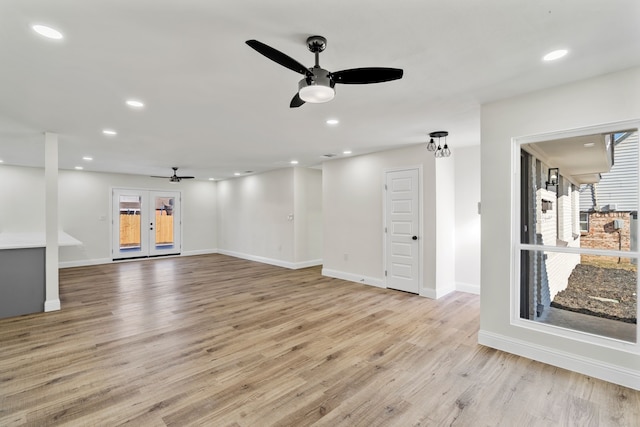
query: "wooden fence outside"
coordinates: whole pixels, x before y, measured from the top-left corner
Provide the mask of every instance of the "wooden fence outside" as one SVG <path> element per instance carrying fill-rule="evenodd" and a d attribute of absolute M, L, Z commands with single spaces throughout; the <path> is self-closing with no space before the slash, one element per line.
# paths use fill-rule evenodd
<path fill-rule="evenodd" d="M 141 243 L 141 216 L 122 213 L 120 215 L 120 248 L 135 247 L 139 247 Z M 155 216 L 155 238 L 156 244 L 169 244 L 173 243 L 173 235 L 174 217 L 166 215 L 166 211 L 161 211 L 157 210 Z"/>

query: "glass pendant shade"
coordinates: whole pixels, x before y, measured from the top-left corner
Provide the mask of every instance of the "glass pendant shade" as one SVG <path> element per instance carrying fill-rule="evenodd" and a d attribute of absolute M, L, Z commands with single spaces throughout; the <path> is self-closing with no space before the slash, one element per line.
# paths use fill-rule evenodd
<path fill-rule="evenodd" d="M 313 103 L 322 103 L 327 102 L 333 99 L 335 95 L 335 91 L 332 87 L 320 85 L 310 85 L 305 87 L 300 88 L 299 95 L 302 100 L 306 102 Z"/>
<path fill-rule="evenodd" d="M 432 137 L 427 145 L 427 150 L 432 152 L 436 150 L 436 145 L 433 138 Z"/>
<path fill-rule="evenodd" d="M 442 153 L 443 157 L 449 157 L 451 154 L 450 148 L 449 150 L 447 143 L 446 145 L 446 142 L 443 148 Z"/>

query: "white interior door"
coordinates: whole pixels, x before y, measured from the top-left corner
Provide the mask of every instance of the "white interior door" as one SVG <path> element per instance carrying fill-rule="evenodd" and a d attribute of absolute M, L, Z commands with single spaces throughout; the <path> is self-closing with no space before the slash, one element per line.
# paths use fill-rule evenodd
<path fill-rule="evenodd" d="M 385 183 L 385 270 L 387 287 L 418 294 L 420 289 L 421 251 L 419 173 L 418 169 L 410 169 L 406 170 L 386 172 Z"/>
<path fill-rule="evenodd" d="M 113 229 L 112 236 L 112 259 L 120 259 L 179 254 L 181 250 L 181 220 L 180 193 L 175 191 L 155 191 L 128 189 L 113 189 L 112 218 Z"/>

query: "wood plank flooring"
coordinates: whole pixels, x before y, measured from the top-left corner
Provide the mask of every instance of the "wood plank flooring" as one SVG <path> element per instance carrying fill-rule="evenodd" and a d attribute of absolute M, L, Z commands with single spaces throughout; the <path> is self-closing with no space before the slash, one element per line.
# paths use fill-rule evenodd
<path fill-rule="evenodd" d="M 62 311 L 0 320 L 0 425 L 147 426 L 443 426 L 639 426 L 640 392 L 477 345 L 479 297 L 458 292 L 436 301 L 408 294 L 322 277 L 318 267 L 294 271 L 220 255 L 178 257 L 60 270 Z"/>

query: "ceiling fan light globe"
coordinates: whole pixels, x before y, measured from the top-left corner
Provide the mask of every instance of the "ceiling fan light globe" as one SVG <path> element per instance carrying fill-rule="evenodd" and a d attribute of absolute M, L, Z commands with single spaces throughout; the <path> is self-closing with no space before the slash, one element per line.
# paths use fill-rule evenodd
<path fill-rule="evenodd" d="M 332 87 L 315 84 L 311 84 L 313 85 L 306 86 L 299 89 L 299 95 L 302 100 L 308 103 L 322 103 L 330 101 L 335 97 L 335 91 Z"/>

